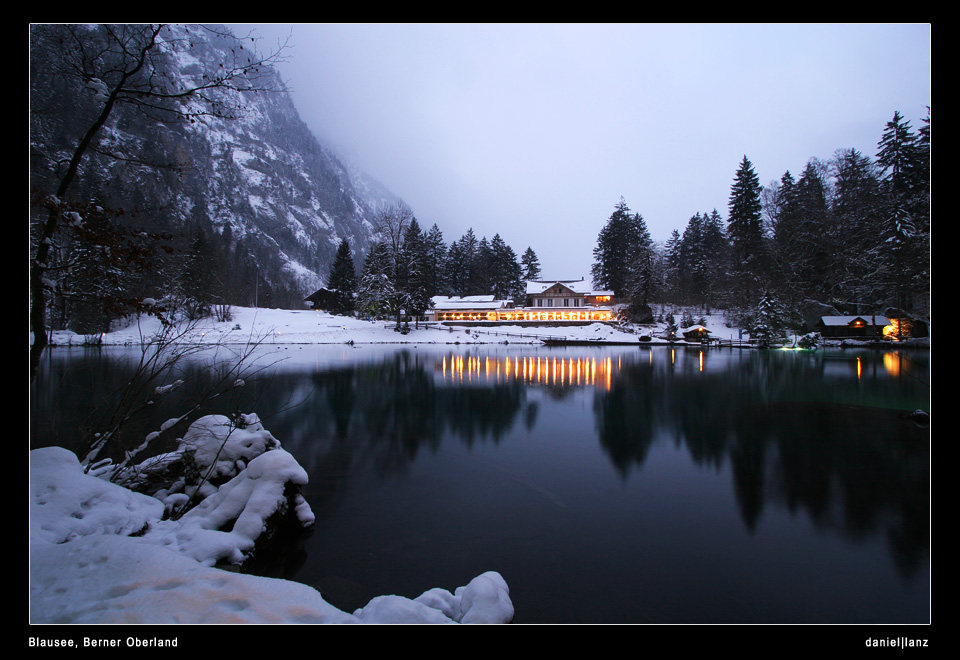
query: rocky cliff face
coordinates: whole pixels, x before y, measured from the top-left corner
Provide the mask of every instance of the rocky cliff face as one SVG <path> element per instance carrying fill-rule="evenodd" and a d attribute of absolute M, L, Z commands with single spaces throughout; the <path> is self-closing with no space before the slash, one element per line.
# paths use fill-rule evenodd
<path fill-rule="evenodd" d="M 309 294 L 325 279 L 341 237 L 347 238 L 359 263 L 373 233 L 372 220 L 383 197 L 371 198 L 368 191 L 383 189 L 344 165 L 339 158 L 314 137 L 299 116 L 277 72 L 269 66 L 260 69 L 256 93 L 217 88 L 210 93 L 218 102 L 240 109 L 235 118 L 199 117 L 160 122 L 134 105 L 117 106 L 98 135 L 96 152 L 88 152 L 71 193 L 79 199 L 92 199 L 111 208 L 119 208 L 158 229 L 178 232 L 193 222 L 204 223 L 248 252 L 268 281 Z M 31 174 L 36 188 L 54 189 L 64 159 L 72 150 L 103 104 L 102 96 L 84 76 L 51 75 L 64 44 L 47 34 L 33 34 L 31 46 Z M 170 26 L 153 66 L 161 67 L 167 84 L 176 89 L 214 75 L 223 62 L 235 57 L 239 41 L 219 30 Z M 193 95 L 181 108 L 186 111 L 201 110 L 209 100 Z"/>

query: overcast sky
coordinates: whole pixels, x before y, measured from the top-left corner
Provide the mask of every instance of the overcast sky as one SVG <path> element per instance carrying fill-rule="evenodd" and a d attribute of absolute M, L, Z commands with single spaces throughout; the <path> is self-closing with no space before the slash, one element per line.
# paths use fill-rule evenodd
<path fill-rule="evenodd" d="M 692 215 L 717 209 L 726 220 L 730 187 L 744 154 L 752 161 L 762 185 L 779 179 L 788 169 L 798 178 L 809 158 L 829 159 L 837 149 L 854 147 L 872 158 L 886 123 L 897 110 L 918 129 L 931 101 L 930 25 L 588 24 L 275 24 L 233 27 L 238 33 L 253 28 L 264 51 L 290 33 L 289 60 L 279 67 L 303 119 L 318 136 L 334 144 L 410 205 L 423 228 L 438 224 L 448 244 L 472 227 L 478 238 L 498 234 L 520 254 L 530 245 L 538 253 L 545 278 L 589 278 L 596 237 L 622 195 L 631 210 L 641 213 L 656 241 L 665 241 L 674 228 L 682 232 Z"/>

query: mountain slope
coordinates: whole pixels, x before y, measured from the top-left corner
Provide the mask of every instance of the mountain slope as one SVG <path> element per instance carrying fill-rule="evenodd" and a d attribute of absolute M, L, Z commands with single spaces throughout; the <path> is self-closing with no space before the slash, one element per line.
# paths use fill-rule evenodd
<path fill-rule="evenodd" d="M 209 226 L 248 253 L 266 281 L 308 294 L 324 280 L 341 237 L 348 239 L 359 261 L 371 238 L 373 217 L 384 196 L 363 184 L 358 188 L 352 173 L 331 150 L 321 145 L 301 120 L 276 70 L 268 66 L 258 71 L 257 88 L 271 91 L 239 92 L 232 89 L 212 89 L 205 100 L 195 95 L 176 108 L 180 114 L 205 110 L 213 99 L 227 107 L 243 106 L 236 120 L 204 115 L 191 121 L 158 121 L 135 106 L 117 106 L 98 136 L 97 153 L 90 152 L 83 162 L 72 194 L 132 214 L 152 228 L 185 233 L 192 222 Z M 58 42 L 52 37 L 58 26 L 41 26 L 49 31 L 31 35 L 31 175 L 36 188 L 52 190 L 58 175 L 58 165 L 69 154 L 104 102 L 83 78 L 57 75 Z M 155 61 L 170 86 L 183 88 L 216 74 L 218 67 L 234 58 L 241 43 L 222 28 L 210 29 L 194 26 L 168 26 Z"/>

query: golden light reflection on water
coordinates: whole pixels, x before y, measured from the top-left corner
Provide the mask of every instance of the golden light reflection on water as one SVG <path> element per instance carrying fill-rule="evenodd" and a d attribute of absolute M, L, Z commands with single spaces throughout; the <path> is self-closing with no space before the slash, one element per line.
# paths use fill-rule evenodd
<path fill-rule="evenodd" d="M 900 376 L 902 367 L 902 358 L 900 354 L 895 352 L 888 352 L 883 355 L 883 364 L 885 369 L 889 375 L 896 377 Z"/>
<path fill-rule="evenodd" d="M 613 372 L 623 368 L 620 358 L 615 365 L 611 357 L 597 359 L 596 357 L 566 358 L 535 356 L 506 357 L 445 355 L 437 362 L 436 367 L 444 382 L 481 384 L 520 381 L 529 385 L 599 387 L 609 390 L 612 385 Z"/>

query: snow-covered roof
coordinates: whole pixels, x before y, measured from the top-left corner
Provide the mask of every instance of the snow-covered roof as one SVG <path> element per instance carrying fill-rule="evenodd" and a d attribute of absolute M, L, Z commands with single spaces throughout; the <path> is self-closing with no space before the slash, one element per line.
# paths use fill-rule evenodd
<path fill-rule="evenodd" d="M 476 296 L 453 297 L 443 296 L 436 296 L 432 298 L 432 307 L 435 309 L 499 309 L 507 307 L 513 301 L 503 300 L 496 300 L 494 295 L 478 295 Z"/>
<path fill-rule="evenodd" d="M 850 325 L 859 319 L 868 325 L 873 325 L 882 326 L 891 325 L 890 321 L 887 317 L 879 315 L 857 315 L 853 316 L 821 316 L 821 322 L 826 326 L 845 326 Z"/>
<path fill-rule="evenodd" d="M 582 279 L 577 280 L 558 280 L 526 281 L 526 294 L 533 295 L 541 294 L 554 285 L 560 284 L 579 294 L 588 295 L 595 294 L 612 295 L 612 292 L 602 291 L 594 291 L 590 283 Z"/>

